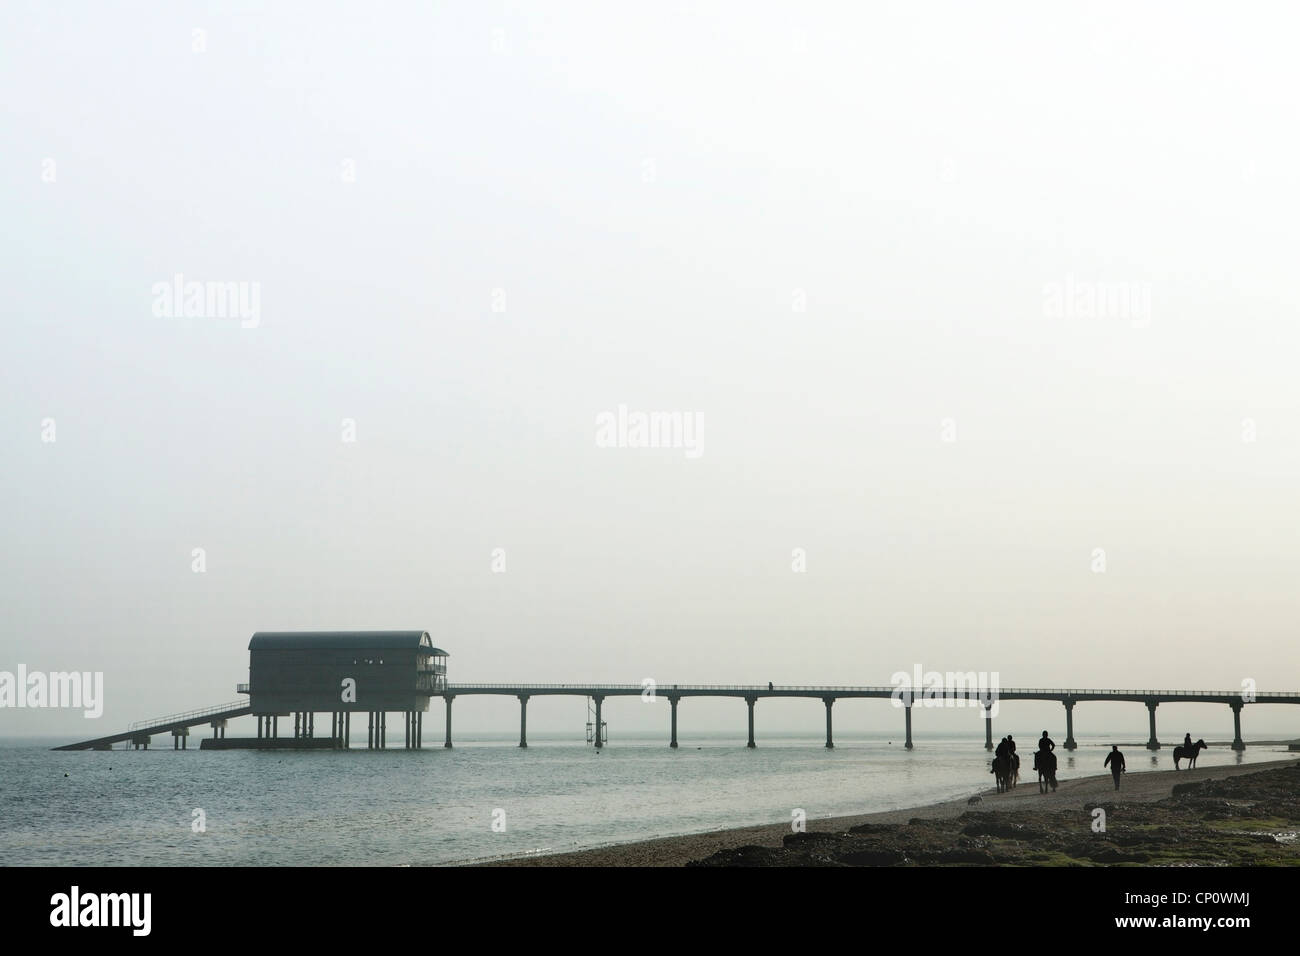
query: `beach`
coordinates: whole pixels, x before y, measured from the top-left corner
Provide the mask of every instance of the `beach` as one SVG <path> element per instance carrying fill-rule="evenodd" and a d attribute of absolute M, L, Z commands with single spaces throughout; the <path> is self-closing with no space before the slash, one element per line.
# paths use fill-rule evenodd
<path fill-rule="evenodd" d="M 1084 829 L 1092 835 L 1093 807 L 1100 806 L 1117 820 L 1112 829 L 1134 843 L 1123 827 L 1144 828 L 1154 839 L 1171 836 L 1157 832 L 1162 823 L 1188 830 L 1226 816 L 1233 829 L 1251 837 L 1277 831 L 1283 838 L 1260 837 L 1261 848 L 1272 843 L 1286 851 L 1281 862 L 1300 862 L 1284 835 L 1300 823 L 1300 808 L 1292 809 L 1295 796 L 1300 793 L 1300 765 L 1294 757 L 1250 765 L 1126 773 L 1116 793 L 1110 773 L 1059 779 L 1057 791 L 1041 794 L 1032 770 L 1022 776 L 1018 787 L 1000 795 L 991 788 L 979 792 L 976 804 L 967 798 L 883 812 L 807 820 L 805 833 L 795 834 L 790 823 L 760 825 L 630 843 L 561 854 L 532 856 L 492 862 L 504 866 L 681 866 L 706 862 L 718 865 L 795 865 L 837 861 L 827 850 L 836 840 L 855 845 L 870 837 L 888 838 L 889 848 L 876 851 L 858 850 L 857 862 L 918 862 L 928 855 L 940 863 L 979 863 L 1022 862 L 1030 865 L 1077 862 L 1069 856 L 999 860 L 991 847 L 978 845 L 969 832 L 984 827 L 994 837 L 999 827 L 986 825 L 1001 818 L 1011 825 L 1004 833 L 1044 835 L 1040 842 L 1052 842 L 1054 834 Z M 1251 807 L 1266 802 L 1269 815 L 1258 819 L 1259 830 L 1251 830 Z M 1233 842 L 1217 836 L 1226 826 L 1216 826 L 1210 834 L 1216 846 Z M 822 848 L 809 859 L 808 848 L 815 844 Z M 1174 801 L 1174 787 L 1182 793 L 1195 791 Z M 908 856 L 908 845 L 924 848 Z M 1117 807 L 1142 809 L 1117 813 Z M 1140 849 L 1131 856 L 1153 855 Z M 1108 862 L 1151 862 L 1115 859 Z"/>

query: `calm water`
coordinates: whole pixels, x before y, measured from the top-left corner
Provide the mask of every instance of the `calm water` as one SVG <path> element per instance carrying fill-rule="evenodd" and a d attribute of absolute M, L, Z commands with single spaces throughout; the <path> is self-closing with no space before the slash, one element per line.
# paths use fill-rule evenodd
<path fill-rule="evenodd" d="M 522 751 L 506 738 L 459 741 L 457 748 L 375 752 L 129 751 L 53 753 L 43 745 L 0 746 L 0 865 L 419 865 L 576 848 L 745 825 L 790 821 L 793 807 L 813 818 L 900 808 L 971 794 L 993 785 L 981 739 L 926 739 L 911 754 L 883 737 L 845 738 L 828 752 L 817 735 L 764 740 L 755 751 L 735 744 L 734 735 L 670 750 L 659 738 L 618 742 L 599 754 L 580 743 L 539 737 Z M 1061 753 L 1061 779 L 1100 772 L 1107 745 L 1082 743 L 1072 757 Z M 1286 749 L 1260 746 L 1240 756 L 1223 747 L 1201 752 L 1200 766 L 1276 760 Z M 1173 768 L 1170 753 L 1125 748 L 1131 772 Z M 193 810 L 204 810 L 207 832 L 192 832 Z M 505 832 L 492 830 L 496 810 L 504 811 Z"/>

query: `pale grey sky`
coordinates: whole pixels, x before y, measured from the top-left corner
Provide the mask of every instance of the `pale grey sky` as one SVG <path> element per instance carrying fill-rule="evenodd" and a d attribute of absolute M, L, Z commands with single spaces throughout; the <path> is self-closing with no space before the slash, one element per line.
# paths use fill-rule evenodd
<path fill-rule="evenodd" d="M 882 684 L 898 669 L 998 671 L 1002 685 L 1296 689 L 1300 443 L 1295 223 L 1300 206 L 1295 15 L 1286 5 L 1126 4 L 433 4 L 9 3 L 0 40 L 3 326 L 0 348 L 1 667 L 105 672 L 104 734 L 136 719 L 234 699 L 255 629 L 426 628 L 449 651 L 452 680 Z M 619 407 L 695 416 L 701 449 L 598 447 L 596 418 Z M 257 318 L 159 315 L 154 287 L 180 273 L 186 281 L 257 284 Z M 0 711 L 0 733 L 82 733 L 79 712 Z M 511 728 L 515 702 L 457 702 L 459 727 Z M 689 703 L 692 726 L 744 730 L 742 703 Z M 902 723 L 884 703 L 837 708 L 841 733 Z M 820 727 L 820 704 L 760 704 L 760 723 Z M 1080 727 L 1146 728 L 1142 707 L 1080 709 Z M 1232 729 L 1227 708 L 1192 707 L 1169 719 L 1221 738 Z M 534 702 L 536 730 L 581 728 L 583 706 Z M 666 727 L 666 717 L 627 703 L 606 710 L 612 730 Z M 1245 725 L 1295 729 L 1300 714 L 1264 708 Z M 1060 707 L 1006 704 L 1034 730 Z M 975 719 L 944 714 L 932 725 L 961 730 Z"/>

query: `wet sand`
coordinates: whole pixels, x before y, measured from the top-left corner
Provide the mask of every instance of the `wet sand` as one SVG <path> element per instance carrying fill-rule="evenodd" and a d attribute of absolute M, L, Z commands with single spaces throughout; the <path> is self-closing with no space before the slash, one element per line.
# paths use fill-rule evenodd
<path fill-rule="evenodd" d="M 973 805 L 965 798 L 920 807 L 849 816 L 807 820 L 807 832 L 841 832 L 862 824 L 904 824 L 913 819 L 951 819 L 969 810 L 992 811 L 1011 814 L 1052 809 L 1080 809 L 1086 802 L 1119 799 L 1127 803 L 1148 803 L 1171 797 L 1173 785 L 1212 779 L 1218 780 L 1292 765 L 1297 758 L 1289 757 L 1278 760 L 1237 766 L 1126 773 L 1122 779 L 1120 791 L 1116 794 L 1110 773 L 1059 780 L 1058 791 L 1040 795 L 1033 770 L 1022 776 L 1019 786 L 1009 793 L 997 794 L 992 787 L 978 792 L 980 800 Z M 540 855 L 496 861 L 489 865 L 522 866 L 680 866 L 703 859 L 717 852 L 745 846 L 782 847 L 784 838 L 792 832 L 790 823 L 778 823 L 664 838 L 553 855 Z"/>

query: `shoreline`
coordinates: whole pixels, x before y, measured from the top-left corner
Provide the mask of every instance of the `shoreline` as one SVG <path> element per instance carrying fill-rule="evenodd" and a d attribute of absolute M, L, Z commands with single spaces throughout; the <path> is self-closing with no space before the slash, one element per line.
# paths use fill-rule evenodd
<path fill-rule="evenodd" d="M 840 833 L 864 824 L 906 824 L 913 820 L 941 820 L 955 818 L 968 811 L 1016 813 L 1056 809 L 1080 809 L 1085 802 L 1115 799 L 1128 803 L 1152 803 L 1170 797 L 1174 785 L 1262 772 L 1294 765 L 1299 757 L 1283 757 L 1276 760 L 1236 766 L 1220 766 L 1182 770 L 1144 771 L 1125 776 L 1117 794 L 1108 773 L 1061 779 L 1056 793 L 1040 794 L 1032 771 L 1021 777 L 1019 786 L 1009 793 L 997 794 L 993 788 L 981 789 L 975 805 L 966 797 L 915 807 L 843 816 L 808 819 L 806 829 L 810 833 Z M 792 831 L 789 823 L 771 823 L 618 844 L 581 850 L 479 861 L 466 861 L 459 866 L 596 866 L 673 867 L 704 859 L 718 852 L 756 846 L 780 849 Z"/>

